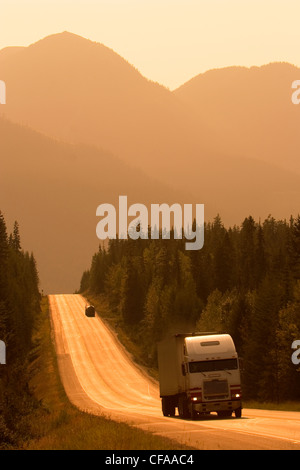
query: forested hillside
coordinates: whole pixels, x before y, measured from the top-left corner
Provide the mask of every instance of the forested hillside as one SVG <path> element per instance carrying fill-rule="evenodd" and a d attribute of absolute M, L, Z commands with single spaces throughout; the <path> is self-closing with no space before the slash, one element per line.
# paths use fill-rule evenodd
<path fill-rule="evenodd" d="M 212 223 L 206 224 L 204 248 L 199 251 L 184 251 L 184 240 L 158 240 L 110 240 L 108 250 L 101 249 L 93 257 L 90 269 L 83 274 L 80 288 L 81 292 L 105 295 L 113 312 L 118 316 L 120 322 L 134 341 L 143 349 L 144 363 L 156 367 L 156 342 L 166 335 L 177 332 L 206 331 L 226 332 L 232 335 L 240 356 L 244 359 L 243 388 L 245 398 L 266 401 L 279 401 L 300 398 L 300 372 L 291 360 L 291 345 L 293 340 L 300 339 L 300 217 L 288 221 L 276 220 L 270 216 L 262 223 L 255 220 L 249 215 L 240 226 L 226 229 L 218 215 Z"/>
<path fill-rule="evenodd" d="M 27 367 L 29 356 L 32 352 L 32 337 L 35 320 L 40 311 L 40 296 L 38 286 L 39 282 L 37 269 L 34 256 L 22 250 L 18 222 L 14 224 L 13 234 L 8 235 L 5 220 L 0 211 L 0 340 L 6 343 L 6 365 L 0 365 L 0 449 L 10 445 L 13 446 L 17 445 L 19 440 L 26 438 L 28 421 L 25 421 L 37 405 L 28 388 L 28 371 Z"/>

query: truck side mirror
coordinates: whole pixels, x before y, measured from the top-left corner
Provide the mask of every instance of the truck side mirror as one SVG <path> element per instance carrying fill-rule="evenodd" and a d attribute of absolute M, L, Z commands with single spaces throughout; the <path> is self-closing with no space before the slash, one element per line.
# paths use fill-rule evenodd
<path fill-rule="evenodd" d="M 239 367 L 240 371 L 243 371 L 244 369 L 244 363 L 243 358 L 238 357 L 240 358 L 238 358 Z"/>
<path fill-rule="evenodd" d="M 185 376 L 186 376 L 186 372 L 185 363 L 182 363 L 182 375 Z"/>

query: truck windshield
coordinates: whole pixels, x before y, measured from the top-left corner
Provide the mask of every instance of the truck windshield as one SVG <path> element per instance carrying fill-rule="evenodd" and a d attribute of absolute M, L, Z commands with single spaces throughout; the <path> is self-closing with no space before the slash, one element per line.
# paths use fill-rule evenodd
<path fill-rule="evenodd" d="M 209 361 L 189 362 L 189 373 L 205 372 L 216 371 L 229 370 L 233 370 L 238 369 L 238 364 L 237 359 L 233 358 L 232 359 L 210 360 Z"/>

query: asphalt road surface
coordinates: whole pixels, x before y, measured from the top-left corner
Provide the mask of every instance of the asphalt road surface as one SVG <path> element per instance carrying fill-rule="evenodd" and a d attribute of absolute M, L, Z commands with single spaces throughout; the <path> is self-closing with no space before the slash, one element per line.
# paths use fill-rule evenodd
<path fill-rule="evenodd" d="M 49 299 L 59 368 L 63 384 L 70 401 L 80 409 L 98 415 L 103 415 L 115 420 L 126 422 L 141 429 L 174 439 L 180 443 L 199 449 L 210 450 L 300 450 L 300 412 L 290 412 L 244 409 L 241 419 L 234 418 L 220 419 L 214 414 L 195 420 L 183 420 L 178 417 L 163 417 L 161 410 L 161 402 L 159 397 L 158 384 L 133 362 L 114 334 L 99 317 L 87 318 L 84 313 L 85 299 L 79 295 L 51 295 Z"/>

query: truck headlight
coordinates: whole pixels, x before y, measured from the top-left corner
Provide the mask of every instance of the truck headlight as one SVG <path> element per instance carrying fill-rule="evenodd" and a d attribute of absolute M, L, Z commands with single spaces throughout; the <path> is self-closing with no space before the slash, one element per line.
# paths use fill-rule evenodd
<path fill-rule="evenodd" d="M 190 398 L 192 402 L 202 401 L 200 400 L 202 400 L 202 396 L 201 391 L 199 394 L 199 392 L 197 393 L 193 393 Z"/>

